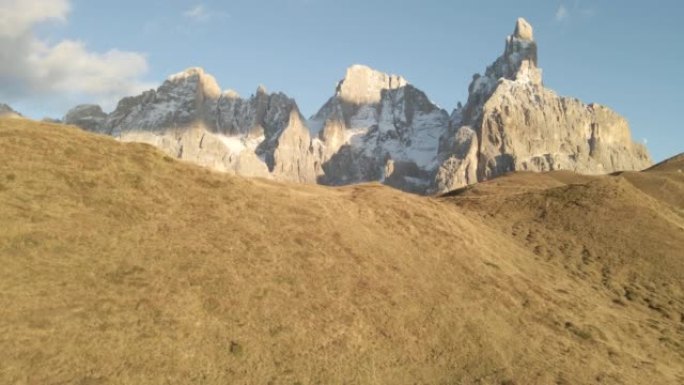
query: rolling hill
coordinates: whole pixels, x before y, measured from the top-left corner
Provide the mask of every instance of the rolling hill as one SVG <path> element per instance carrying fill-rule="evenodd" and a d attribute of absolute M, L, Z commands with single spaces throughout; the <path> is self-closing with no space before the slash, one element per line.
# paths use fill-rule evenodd
<path fill-rule="evenodd" d="M 439 197 L 413 196 L 375 183 L 337 188 L 276 182 L 222 174 L 172 159 L 149 145 L 121 142 L 72 127 L 17 119 L 0 120 L 0 383 L 33 384 L 165 384 L 169 383 L 230 384 L 681 384 L 684 380 L 684 163 L 681 156 L 644 172 L 589 177 L 566 172 L 511 174 Z"/>

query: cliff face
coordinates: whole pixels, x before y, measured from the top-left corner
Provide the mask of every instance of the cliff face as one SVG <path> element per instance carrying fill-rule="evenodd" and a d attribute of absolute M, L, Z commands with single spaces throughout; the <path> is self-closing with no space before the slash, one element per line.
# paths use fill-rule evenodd
<path fill-rule="evenodd" d="M 444 192 L 504 174 L 510 171 L 545 171 L 565 169 L 587 174 L 599 174 L 622 170 L 640 170 L 649 166 L 651 161 L 645 147 L 632 141 L 628 125 L 625 119 L 604 106 L 583 103 L 577 99 L 562 97 L 543 86 L 541 69 L 537 68 L 537 46 L 533 39 L 532 28 L 525 20 L 519 18 L 514 34 L 508 37 L 504 54 L 488 67 L 484 76 L 475 75 L 469 89 L 469 101 L 454 114 L 450 128 L 440 141 L 439 156 L 441 163 L 435 179 L 434 192 Z"/>

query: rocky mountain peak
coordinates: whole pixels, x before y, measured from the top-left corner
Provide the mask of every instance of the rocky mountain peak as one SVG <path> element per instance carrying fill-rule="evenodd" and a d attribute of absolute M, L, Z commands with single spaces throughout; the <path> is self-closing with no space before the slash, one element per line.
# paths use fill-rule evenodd
<path fill-rule="evenodd" d="M 349 67 L 343 80 L 339 82 L 337 89 L 337 96 L 346 102 L 359 105 L 364 104 L 371 104 L 380 102 L 383 90 L 397 89 L 408 85 L 408 82 L 401 76 L 387 74 L 373 69 L 367 66 L 357 64 Z"/>
<path fill-rule="evenodd" d="M 506 80 L 528 85 L 543 86 L 542 71 L 537 64 L 537 45 L 533 38 L 533 28 L 524 18 L 518 18 L 513 33 L 506 38 L 504 53 L 495 60 L 486 70 L 484 75 L 475 74 L 469 88 L 469 99 L 462 112 L 465 123 L 480 117 L 484 103 L 497 88 L 500 80 Z"/>
<path fill-rule="evenodd" d="M 531 41 L 535 39 L 533 39 L 533 29 L 531 25 L 523 18 L 518 18 L 516 24 L 514 32 L 513 37 L 518 39 Z"/>
<path fill-rule="evenodd" d="M 504 54 L 488 69 L 486 75 L 496 80 L 500 78 L 535 84 L 542 84 L 542 76 L 541 69 L 538 68 L 537 45 L 533 38 L 533 28 L 525 19 L 519 18 L 516 23 L 516 26 L 513 34 L 507 37 Z"/>
<path fill-rule="evenodd" d="M 166 83 L 170 86 L 182 86 L 196 88 L 197 92 L 203 94 L 205 97 L 215 99 L 221 95 L 221 89 L 213 76 L 205 72 L 203 68 L 197 67 L 192 67 L 173 75 L 168 78 Z"/>

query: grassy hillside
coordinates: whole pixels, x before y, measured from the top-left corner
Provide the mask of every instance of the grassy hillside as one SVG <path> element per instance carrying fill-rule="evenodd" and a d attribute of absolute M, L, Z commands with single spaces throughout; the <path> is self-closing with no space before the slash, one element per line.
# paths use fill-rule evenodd
<path fill-rule="evenodd" d="M 676 169 L 615 177 L 589 178 L 566 174 L 512 175 L 445 198 L 416 197 L 374 184 L 335 189 L 318 186 L 291 185 L 219 174 L 175 161 L 146 145 L 120 143 L 68 127 L 27 121 L 0 120 L 0 383 L 37 384 L 173 384 L 498 384 L 678 384 L 684 381 L 684 326 L 683 285 L 684 215 L 680 192 L 684 181 Z"/>

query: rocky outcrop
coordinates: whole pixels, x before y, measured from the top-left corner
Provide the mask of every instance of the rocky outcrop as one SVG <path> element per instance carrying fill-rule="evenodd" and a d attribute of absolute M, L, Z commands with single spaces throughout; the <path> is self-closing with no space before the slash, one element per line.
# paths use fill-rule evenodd
<path fill-rule="evenodd" d="M 3 103 L 0 103 L 0 117 L 7 118 L 15 118 L 22 117 L 22 115 L 13 109 L 8 105 Z"/>
<path fill-rule="evenodd" d="M 448 126 L 448 114 L 430 101 L 424 93 L 411 85 L 400 76 L 388 75 L 364 66 L 356 65 L 349 68 L 344 79 L 339 82 L 335 95 L 310 119 L 309 124 L 313 131 L 318 133 L 317 149 L 319 182 L 323 184 L 338 185 L 371 181 L 380 181 L 406 191 L 424 193 L 431 184 L 437 167 L 437 150 L 440 136 Z"/>
<path fill-rule="evenodd" d="M 624 118 L 607 108 L 596 104 L 585 104 L 577 99 L 562 97 L 543 86 L 541 69 L 537 67 L 537 46 L 533 39 L 532 27 L 523 19 L 519 19 L 514 34 L 507 38 L 504 54 L 488 67 L 484 76 L 475 75 L 470 85 L 468 102 L 454 114 L 449 130 L 440 140 L 439 156 L 440 164 L 433 188 L 433 192 L 443 192 L 495 177 L 511 171 L 543 171 L 565 169 L 588 174 L 599 174 L 622 170 L 640 170 L 649 166 L 651 161 L 645 147 L 632 141 L 628 124 Z"/>

